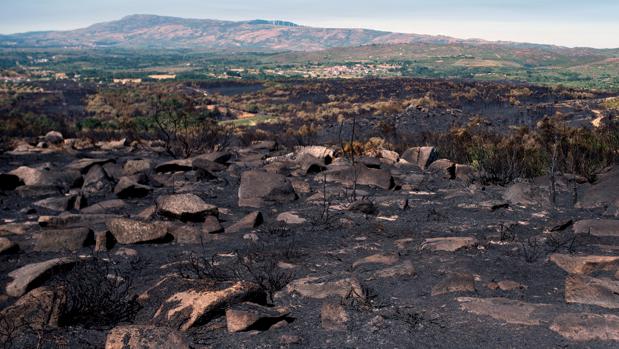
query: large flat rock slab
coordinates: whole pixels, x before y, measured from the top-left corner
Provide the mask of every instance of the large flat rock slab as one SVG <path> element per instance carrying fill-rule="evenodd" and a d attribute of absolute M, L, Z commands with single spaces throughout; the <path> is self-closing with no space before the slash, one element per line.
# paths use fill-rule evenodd
<path fill-rule="evenodd" d="M 107 220 L 120 217 L 118 215 L 106 214 L 62 214 L 57 216 L 40 216 L 38 219 L 38 224 L 43 227 L 53 228 L 76 227 L 92 227 L 104 224 Z"/>
<path fill-rule="evenodd" d="M 376 255 L 371 255 L 360 259 L 356 261 L 352 264 L 353 269 L 359 267 L 359 266 L 376 264 L 381 265 L 392 265 L 396 264 L 399 260 L 399 256 L 392 254 L 374 254 Z"/>
<path fill-rule="evenodd" d="M 251 207 L 258 208 L 269 205 L 287 203 L 298 199 L 293 187 L 288 179 L 282 175 L 274 173 L 270 173 L 261 171 L 246 171 L 241 174 L 241 181 L 238 192 L 238 203 L 240 207 Z"/>
<path fill-rule="evenodd" d="M 129 160 L 123 165 L 123 174 L 128 176 L 133 175 L 140 173 L 148 173 L 152 170 L 153 166 L 153 161 L 149 159 L 135 159 Z"/>
<path fill-rule="evenodd" d="M 524 206 L 548 206 L 550 203 L 549 195 L 546 191 L 540 190 L 540 187 L 529 183 L 514 183 L 507 187 L 502 198 L 512 204 Z"/>
<path fill-rule="evenodd" d="M 155 171 L 160 173 L 173 172 L 183 172 L 190 171 L 194 168 L 192 164 L 193 160 L 191 159 L 182 159 L 178 160 L 173 160 L 169 161 L 159 164 L 155 167 Z"/>
<path fill-rule="evenodd" d="M 14 242 L 4 237 L 0 237 L 0 255 L 9 254 L 15 252 L 19 250 L 19 246 Z"/>
<path fill-rule="evenodd" d="M 81 213 L 86 214 L 102 214 L 108 212 L 106 211 L 119 210 L 127 207 L 127 203 L 123 200 L 117 199 L 111 199 L 113 200 L 108 200 L 95 203 L 80 210 Z"/>
<path fill-rule="evenodd" d="M 76 262 L 76 258 L 66 257 L 61 258 L 57 258 L 37 263 L 34 263 L 26 265 L 9 273 L 8 276 L 13 279 L 6 285 L 6 294 L 12 297 L 19 297 L 26 293 L 30 285 L 36 280 L 47 272 L 55 268 L 70 265 Z"/>
<path fill-rule="evenodd" d="M 403 152 L 400 158 L 410 163 L 414 164 L 418 166 L 423 170 L 439 157 L 435 147 L 426 146 L 424 147 L 416 147 L 410 148 Z"/>
<path fill-rule="evenodd" d="M 567 278 L 565 284 L 565 302 L 572 303 L 596 305 L 601 307 L 613 309 L 619 308 L 619 281 L 606 278 L 596 278 L 584 275 L 572 275 Z"/>
<path fill-rule="evenodd" d="M 573 224 L 573 229 L 576 234 L 590 234 L 594 236 L 601 237 L 614 237 L 619 238 L 619 220 L 601 219 L 590 219 L 588 220 L 582 220 L 577 222 Z"/>
<path fill-rule="evenodd" d="M 55 252 L 64 251 L 76 251 L 83 247 L 94 244 L 95 240 L 93 231 L 88 228 L 83 227 L 54 230 L 43 230 L 36 234 L 34 250 L 39 251 Z"/>
<path fill-rule="evenodd" d="M 457 299 L 462 309 L 471 313 L 478 315 L 488 316 L 492 318 L 506 323 L 520 325 L 539 325 L 552 319 L 552 306 L 547 304 L 536 304 L 513 300 L 505 298 L 483 298 L 459 297 Z"/>
<path fill-rule="evenodd" d="M 92 167 L 96 165 L 101 166 L 107 163 L 115 162 L 113 159 L 101 159 L 87 158 L 84 158 L 73 161 L 65 167 L 69 169 L 78 171 L 83 174 L 86 174 L 90 169 Z"/>
<path fill-rule="evenodd" d="M 286 290 L 290 293 L 296 293 L 304 297 L 316 299 L 324 299 L 331 296 L 345 297 L 351 295 L 351 294 L 362 295 L 363 293 L 362 287 L 358 280 L 352 277 L 348 277 L 340 279 L 334 279 L 323 277 L 305 277 L 293 281 L 286 286 Z"/>
<path fill-rule="evenodd" d="M 439 251 L 454 252 L 462 249 L 475 247 L 478 243 L 477 239 L 473 237 L 444 237 L 440 238 L 434 238 L 426 239 L 421 246 L 421 250 L 427 249 L 433 251 Z"/>
<path fill-rule="evenodd" d="M 61 288 L 53 288 L 44 286 L 33 289 L 22 296 L 12 305 L 4 309 L 0 310 L 0 316 L 4 319 L 11 319 L 14 324 L 27 323 L 29 327 L 36 329 L 40 329 L 47 326 L 58 327 L 62 310 L 66 304 L 66 295 Z M 0 332 L 0 340 L 3 333 Z M 7 325 L 6 321 L 3 325 Z M 4 327 L 5 331 L 8 328 Z"/>
<path fill-rule="evenodd" d="M 585 256 L 578 256 L 562 254 L 552 254 L 549 258 L 549 260 L 565 271 L 571 274 L 587 274 L 596 270 L 615 269 L 619 267 L 619 256 L 597 256 L 593 255 Z"/>
<path fill-rule="evenodd" d="M 232 333 L 245 331 L 258 330 L 266 330 L 281 321 L 286 321 L 285 318 L 289 313 L 288 309 L 282 308 L 271 308 L 249 302 L 245 302 L 231 307 L 226 310 L 226 321 L 228 332 Z"/>
<path fill-rule="evenodd" d="M 104 349 L 187 349 L 192 348 L 188 340 L 182 333 L 166 327 L 160 327 L 149 325 L 127 325 L 115 327 L 108 332 Z"/>
<path fill-rule="evenodd" d="M 598 175 L 598 178 L 595 184 L 583 188 L 578 200 L 577 207 L 586 209 L 602 207 L 613 205 L 619 208 L 619 166 L 615 166 L 611 171 Z"/>
<path fill-rule="evenodd" d="M 411 260 L 406 260 L 401 263 L 397 264 L 393 266 L 382 269 L 375 271 L 372 275 L 373 278 L 383 278 L 406 277 L 411 277 L 416 275 L 416 270 Z"/>
<path fill-rule="evenodd" d="M 577 313 L 568 313 L 557 316 L 553 321 L 550 327 L 551 330 L 572 341 L 592 341 L 596 340 L 603 341 L 619 341 L 619 317 L 615 315 L 607 314 Z"/>
<path fill-rule="evenodd" d="M 264 219 L 261 212 L 256 211 L 251 213 L 250 213 L 232 225 L 226 228 L 225 231 L 227 233 L 236 233 L 257 227 L 263 223 Z"/>
<path fill-rule="evenodd" d="M 52 183 L 49 179 L 49 175 L 42 170 L 30 167 L 25 166 L 21 166 L 8 173 L 11 175 L 18 177 L 21 182 L 28 186 L 37 186 L 52 185 Z"/>
<path fill-rule="evenodd" d="M 345 308 L 341 304 L 329 303 L 328 302 L 323 304 L 320 311 L 321 327 L 328 331 L 346 331 L 348 322 L 349 322 L 350 318 Z"/>
<path fill-rule="evenodd" d="M 461 272 L 455 273 L 450 273 L 442 280 L 432 288 L 431 295 L 433 296 L 437 296 L 450 293 L 459 292 L 473 292 L 476 290 L 475 285 L 475 277 L 471 273 Z"/>
<path fill-rule="evenodd" d="M 154 315 L 153 321 L 158 324 L 162 324 L 182 331 L 186 331 L 195 326 L 209 321 L 213 318 L 220 315 L 224 310 L 232 305 L 246 301 L 250 301 L 262 292 L 257 285 L 246 282 L 237 282 L 220 285 L 215 289 L 190 289 L 178 292 L 166 299 Z"/>
<path fill-rule="evenodd" d="M 361 185 L 380 188 L 386 190 L 391 189 L 394 185 L 394 180 L 391 174 L 388 170 L 382 169 L 368 168 L 366 165 L 357 165 L 353 166 L 347 165 L 341 166 L 343 165 L 334 166 L 324 173 L 328 182 L 334 182 L 339 183 L 347 187 L 353 187 L 356 181 L 356 185 Z"/>
<path fill-rule="evenodd" d="M 137 183 L 136 181 L 129 177 L 122 177 L 116 185 L 114 189 L 114 193 L 121 199 L 136 198 L 141 198 L 146 196 L 152 191 L 151 187 Z"/>

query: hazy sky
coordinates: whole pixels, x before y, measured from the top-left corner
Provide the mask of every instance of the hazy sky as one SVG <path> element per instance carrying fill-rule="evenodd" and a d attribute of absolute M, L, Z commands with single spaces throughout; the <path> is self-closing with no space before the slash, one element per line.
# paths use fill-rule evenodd
<path fill-rule="evenodd" d="M 462 38 L 477 38 L 555 44 L 568 46 L 619 47 L 619 0 L 377 0 L 151 0 L 0 0 L 0 34 L 40 30 L 60 30 L 84 27 L 97 22 L 118 19 L 126 15 L 140 13 L 187 17 L 237 20 L 258 19 L 277 19 L 293 21 L 303 25 L 335 27 L 360 27 L 410 33 L 431 34 L 441 34 Z"/>

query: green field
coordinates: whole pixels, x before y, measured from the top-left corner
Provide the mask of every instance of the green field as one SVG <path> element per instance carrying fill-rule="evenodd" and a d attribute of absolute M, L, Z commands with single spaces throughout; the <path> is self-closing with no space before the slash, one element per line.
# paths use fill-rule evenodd
<path fill-rule="evenodd" d="M 115 78 L 141 78 L 145 80 L 152 74 L 175 74 L 177 80 L 246 79 L 267 79 L 341 77 L 332 73 L 334 69 L 344 70 L 343 77 L 374 77 L 397 76 L 431 78 L 455 78 L 485 80 L 510 80 L 546 85 L 562 85 L 570 87 L 614 91 L 619 91 L 619 50 L 571 49 L 549 46 L 510 46 L 493 44 L 479 45 L 455 44 L 403 44 L 399 45 L 374 45 L 309 52 L 252 53 L 234 52 L 212 52 L 185 50 L 138 50 L 116 49 L 77 50 L 51 49 L 5 49 L 0 52 L 0 76 L 22 75 L 47 78 L 52 73 L 65 73 L 70 78 L 95 81 L 110 81 Z"/>

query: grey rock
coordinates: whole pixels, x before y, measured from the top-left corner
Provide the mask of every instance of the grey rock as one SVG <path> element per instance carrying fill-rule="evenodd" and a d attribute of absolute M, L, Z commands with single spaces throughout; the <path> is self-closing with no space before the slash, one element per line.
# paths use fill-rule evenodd
<path fill-rule="evenodd" d="M 193 170 L 193 164 L 192 166 L 193 160 L 191 159 L 181 159 L 179 160 L 173 160 L 169 161 L 159 164 L 155 167 L 155 171 L 159 173 L 178 172 L 185 172 Z"/>
<path fill-rule="evenodd" d="M 81 172 L 79 173 L 85 174 L 89 171 L 91 167 L 97 165 L 101 166 L 105 164 L 111 162 L 115 161 L 112 159 L 100 159 L 84 158 L 82 159 L 76 160 L 66 166 L 67 169 L 75 170 Z"/>
<path fill-rule="evenodd" d="M 416 164 L 418 166 L 422 169 L 424 169 L 437 159 L 437 153 L 434 147 L 427 146 L 425 147 L 415 147 L 407 149 L 401 156 L 401 159 L 405 160 L 410 163 Z"/>
<path fill-rule="evenodd" d="M 57 131 L 49 131 L 44 137 L 45 141 L 52 144 L 57 145 L 63 143 L 64 139 L 63 134 Z"/>
<path fill-rule="evenodd" d="M 44 230 L 35 235 L 35 241 L 34 250 L 37 251 L 56 252 L 65 251 L 76 251 L 83 247 L 94 244 L 94 233 L 88 228 L 71 228 L 73 229 L 50 230 Z"/>
<path fill-rule="evenodd" d="M 107 221 L 106 224 L 111 233 L 119 244 L 131 244 L 151 242 L 165 241 L 168 236 L 168 227 L 162 222 L 158 222 L 153 224 L 124 218 L 115 218 Z"/>
<path fill-rule="evenodd" d="M 5 255 L 13 253 L 18 251 L 19 250 L 19 246 L 15 243 L 7 238 L 3 237 L 0 237 L 0 255 Z"/>
<path fill-rule="evenodd" d="M 132 175 L 140 173 L 148 173 L 153 169 L 153 164 L 151 160 L 147 159 L 138 159 L 134 160 L 128 160 L 123 166 L 123 171 L 124 175 Z"/>
<path fill-rule="evenodd" d="M 159 213 L 168 217 L 185 221 L 203 222 L 208 215 L 218 216 L 218 210 L 216 206 L 205 203 L 201 198 L 194 194 L 187 193 L 185 194 L 177 194 L 158 197 L 156 201 Z"/>
<path fill-rule="evenodd" d="M 141 198 L 146 196 L 152 191 L 151 187 L 144 185 L 138 183 L 129 177 L 122 177 L 116 185 L 114 189 L 114 193 L 121 199 L 134 198 Z"/>
<path fill-rule="evenodd" d="M 237 222 L 226 229 L 226 233 L 236 233 L 241 231 L 255 228 L 262 224 L 264 220 L 260 211 L 256 211 L 247 215 Z"/>
<path fill-rule="evenodd" d="M 28 264 L 17 269 L 9 273 L 8 275 L 12 280 L 6 285 L 6 294 L 12 297 L 19 297 L 27 292 L 31 284 L 50 270 L 60 267 L 73 264 L 76 262 L 76 258 L 66 257 L 58 258 L 36 263 Z"/>
<path fill-rule="evenodd" d="M 241 174 L 241 182 L 238 193 L 240 207 L 251 207 L 258 208 L 267 205 L 286 203 L 296 200 L 297 196 L 291 184 L 284 176 L 277 174 L 260 171 L 247 171 Z"/>

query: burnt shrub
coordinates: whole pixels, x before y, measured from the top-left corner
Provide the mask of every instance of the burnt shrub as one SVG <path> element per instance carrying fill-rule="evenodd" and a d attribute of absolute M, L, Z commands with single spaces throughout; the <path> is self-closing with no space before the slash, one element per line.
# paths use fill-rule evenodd
<path fill-rule="evenodd" d="M 191 253 L 186 261 L 179 263 L 177 269 L 181 277 L 189 279 L 208 279 L 218 281 L 228 281 L 234 279 L 234 274 L 229 266 L 228 266 L 219 259 L 217 255 L 213 255 L 209 257 L 205 250 L 201 253 Z"/>
<path fill-rule="evenodd" d="M 278 259 L 272 254 L 246 252 L 239 255 L 236 262 L 235 273 L 239 279 L 250 281 L 258 285 L 268 296 L 270 301 L 274 302 L 274 294 L 282 289 L 295 278 L 294 272 L 280 268 Z"/>
<path fill-rule="evenodd" d="M 597 173 L 618 161 L 619 147 L 619 123 L 615 122 L 596 128 L 575 128 L 547 118 L 541 121 L 536 129 L 521 127 L 504 134 L 492 132 L 486 127 L 483 120 L 472 120 L 466 127 L 454 128 L 447 132 L 422 134 L 421 142 L 411 143 L 415 145 L 431 144 L 437 147 L 439 158 L 447 158 L 455 162 L 472 165 L 476 171 L 478 179 L 485 184 L 496 184 L 505 185 L 517 178 L 531 178 L 544 175 L 553 175 L 558 172 L 573 174 L 584 177 L 591 182 L 595 181 Z"/>
<path fill-rule="evenodd" d="M 199 152 L 203 152 L 209 150 L 218 144 L 225 143 L 227 133 L 224 127 L 218 125 L 217 122 L 206 113 L 202 113 L 197 110 L 195 105 L 189 97 L 178 95 L 167 95 L 165 96 L 157 96 L 153 104 L 153 109 L 150 115 L 153 123 L 156 136 L 165 142 L 165 149 L 171 156 L 178 157 L 187 158 Z"/>
<path fill-rule="evenodd" d="M 206 279 L 218 281 L 247 281 L 255 283 L 269 296 L 269 300 L 273 302 L 274 294 L 284 288 L 295 276 L 294 272 L 281 268 L 279 262 L 288 261 L 299 257 L 300 253 L 294 241 L 271 243 L 252 243 L 240 250 L 236 250 L 236 257 L 229 262 L 215 254 L 209 255 L 204 246 L 199 253 L 191 253 L 188 259 L 178 264 L 178 272 L 182 277 L 192 279 Z M 280 234 L 280 231 L 273 231 L 273 234 Z"/>
<path fill-rule="evenodd" d="M 136 295 L 132 293 L 133 280 L 129 271 L 125 271 L 114 265 L 112 260 L 95 256 L 79 260 L 72 269 L 60 275 L 56 276 L 55 280 L 66 294 L 66 304 L 61 312 L 60 324 L 64 326 L 78 325 L 87 328 L 110 327 L 122 322 L 131 322 L 136 314 L 140 307 Z"/>
<path fill-rule="evenodd" d="M 28 325 L 24 322 L 22 318 L 14 318 L 10 317 L 4 312 L 0 312 L 0 349 L 10 349 L 17 348 L 15 343 L 21 334 L 23 330 L 27 329 Z"/>

